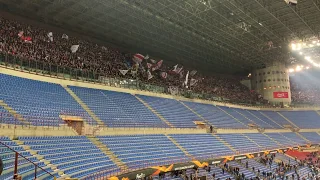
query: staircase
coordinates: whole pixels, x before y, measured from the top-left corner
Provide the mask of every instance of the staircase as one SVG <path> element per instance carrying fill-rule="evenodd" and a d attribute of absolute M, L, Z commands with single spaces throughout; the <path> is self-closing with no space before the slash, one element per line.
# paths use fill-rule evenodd
<path fill-rule="evenodd" d="M 231 150 L 235 152 L 237 151 L 228 143 L 222 139 L 218 136 L 214 134 L 211 135 L 213 136 L 217 139 L 227 147 Z"/>
<path fill-rule="evenodd" d="M 264 133 L 261 133 L 276 143 L 280 146 L 282 146 L 280 143 L 271 137 Z"/>
<path fill-rule="evenodd" d="M 64 88 L 80 105 L 93 119 L 94 120 L 96 121 L 98 125 L 102 125 L 105 126 L 102 120 L 94 114 L 86 104 L 74 93 L 71 89 L 66 86 L 64 86 Z"/>
<path fill-rule="evenodd" d="M 258 144 L 253 140 L 244 134 L 241 133 L 242 135 L 255 144 L 259 147 L 262 147 Z"/>
<path fill-rule="evenodd" d="M 277 112 L 280 116 L 286 120 L 293 126 L 297 128 L 300 128 L 292 122 L 287 118 L 281 114 L 282 113 Z"/>
<path fill-rule="evenodd" d="M 273 126 L 261 119 L 254 114 L 247 110 L 245 111 L 247 112 L 257 119 L 265 123 L 266 124 L 267 124 L 272 127 L 275 128 Z"/>
<path fill-rule="evenodd" d="M 66 177 L 66 176 L 63 171 L 59 170 L 56 165 L 51 164 L 51 162 L 50 161 L 45 159 L 44 156 L 37 154 L 39 153 L 35 150 L 32 150 L 29 145 L 24 145 L 24 142 L 20 140 L 12 140 L 18 145 L 22 147 L 26 152 L 30 152 L 30 154 L 34 157 L 36 157 L 39 161 L 44 162 L 44 164 L 62 177 Z M 46 167 L 41 167 L 44 168 Z"/>
<path fill-rule="evenodd" d="M 300 133 L 296 132 L 295 132 L 298 136 L 305 140 L 308 144 L 311 144 L 311 142 L 302 135 Z"/>
<path fill-rule="evenodd" d="M 97 138 L 94 136 L 87 136 L 88 139 L 97 147 L 111 160 L 122 170 L 120 171 L 124 171 L 128 170 L 128 169 L 127 165 L 120 160 L 108 147 Z"/>
<path fill-rule="evenodd" d="M 185 155 L 192 158 L 193 160 L 193 158 L 189 153 L 188 151 L 187 153 L 187 150 L 181 146 L 178 142 L 167 134 L 164 135 L 173 143 L 183 152 L 184 152 Z"/>
<path fill-rule="evenodd" d="M 245 127 L 249 127 L 247 125 L 242 122 L 238 119 L 233 116 L 224 110 L 217 106 L 216 107 L 231 117 L 236 121 L 240 123 L 241 125 L 242 123 Z"/>
<path fill-rule="evenodd" d="M 195 114 L 205 122 L 207 123 L 205 124 L 212 125 L 214 127 L 215 127 L 212 123 L 207 120 L 195 111 L 184 103 L 185 102 L 179 101 L 183 106 L 184 104 L 184 106 Z"/>
<path fill-rule="evenodd" d="M 12 108 L 7 104 L 4 102 L 4 101 L 0 100 L 0 106 L 1 106 L 7 111 L 14 117 L 21 122 L 25 124 L 29 124 L 29 122 L 28 122 L 19 114 Z"/>
<path fill-rule="evenodd" d="M 285 128 L 283 126 L 279 124 L 271 118 L 262 112 L 260 111 L 259 113 L 266 117 L 268 119 L 276 124 L 282 128 Z"/>
<path fill-rule="evenodd" d="M 247 117 L 243 114 L 236 110 L 234 111 L 239 114 L 249 121 L 257 127 L 255 128 L 259 128 L 259 126 L 252 120 Z"/>
<path fill-rule="evenodd" d="M 139 97 L 133 94 L 132 94 L 135 98 L 136 96 L 137 101 L 138 100 L 145 106 L 153 113 L 157 116 L 158 116 L 160 120 L 161 120 L 169 126 L 169 127 L 173 128 L 175 127 L 160 114 L 155 110 L 148 104 L 145 102 Z"/>

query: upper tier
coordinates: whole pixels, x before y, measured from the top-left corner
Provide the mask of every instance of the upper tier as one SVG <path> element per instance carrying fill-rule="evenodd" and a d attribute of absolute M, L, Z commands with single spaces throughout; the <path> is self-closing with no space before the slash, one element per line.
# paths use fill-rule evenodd
<path fill-rule="evenodd" d="M 121 89 L 122 92 L 116 92 L 117 88 L 110 89 L 109 87 L 90 84 L 88 83 L 77 83 L 71 82 L 66 84 L 65 81 L 54 81 L 55 79 L 46 77 L 42 77 L 43 81 L 28 79 L 10 75 L 6 74 L 0 74 L 0 122 L 11 124 L 19 124 L 26 123 L 38 126 L 58 126 L 65 122 L 61 119 L 61 115 L 72 115 L 80 117 L 86 122 L 90 124 L 101 123 L 109 127 L 150 127 L 167 128 L 171 127 L 178 128 L 196 128 L 195 121 L 200 121 L 217 128 L 238 128 L 244 129 L 254 126 L 267 129 L 280 129 L 289 126 L 295 128 L 320 128 L 320 118 L 319 111 L 312 110 L 304 111 L 293 111 L 277 109 L 271 110 L 262 110 L 251 108 L 248 109 L 223 106 L 221 104 L 205 101 L 181 99 L 176 99 L 172 96 L 166 96 L 129 90 Z M 31 75 L 20 72 L 29 78 L 38 77 L 37 75 Z M 98 89 L 87 88 L 93 86 Z M 56 83 L 47 82 L 51 80 Z"/>

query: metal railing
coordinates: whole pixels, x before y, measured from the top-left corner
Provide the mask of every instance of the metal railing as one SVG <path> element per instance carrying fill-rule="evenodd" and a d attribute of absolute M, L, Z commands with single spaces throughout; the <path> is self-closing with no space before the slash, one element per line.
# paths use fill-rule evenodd
<path fill-rule="evenodd" d="M 18 146 L 11 147 L 6 144 L 5 141 L 0 141 L 0 149 L 2 153 L 0 155 L 3 160 L 4 167 L 4 171 L 3 171 L 1 176 L 0 177 L 4 177 L 4 179 L 12 177 L 12 179 L 20 179 L 21 175 L 25 176 L 21 178 L 32 179 L 37 179 L 38 176 L 48 175 L 55 179 L 57 178 L 52 174 L 43 168 L 45 166 L 39 166 L 40 163 L 34 156 L 31 160 L 15 150 L 13 148 Z M 13 173 L 11 172 L 10 168 L 14 168 Z M 39 164 L 35 164 L 37 163 L 34 161 L 38 161 Z M 13 158 L 15 160 L 12 162 Z M 12 141 L 8 141 L 9 143 Z M 21 168 L 18 167 L 21 166 Z"/>

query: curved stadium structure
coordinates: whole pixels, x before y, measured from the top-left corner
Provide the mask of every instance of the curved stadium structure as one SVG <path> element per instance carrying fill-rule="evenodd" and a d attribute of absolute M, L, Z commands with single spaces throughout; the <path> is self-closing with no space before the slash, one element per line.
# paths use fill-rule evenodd
<path fill-rule="evenodd" d="M 319 179 L 320 117 L 319 56 L 320 39 L 315 35 L 320 32 L 320 1 L 271 0 L 244 0 L 236 1 L 200 0 L 130 1 L 126 0 L 112 1 L 8 1 L 0 0 L 0 159 L 3 163 L 0 172 L 0 180 L 21 179 L 25 180 L 88 179 L 128 180 L 135 179 L 177 180 L 196 179 L 220 180 L 283 179 Z"/>

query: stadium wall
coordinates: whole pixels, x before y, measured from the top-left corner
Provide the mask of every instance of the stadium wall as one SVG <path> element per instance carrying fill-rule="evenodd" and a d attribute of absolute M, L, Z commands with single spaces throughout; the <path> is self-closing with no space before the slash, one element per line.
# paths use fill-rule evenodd
<path fill-rule="evenodd" d="M 37 126 L 26 126 L 7 124 L 0 124 L 0 136 L 7 136 L 11 138 L 15 138 L 19 136 L 76 136 L 78 135 L 71 127 L 63 126 L 55 127 L 49 126 L 51 127 Z"/>

